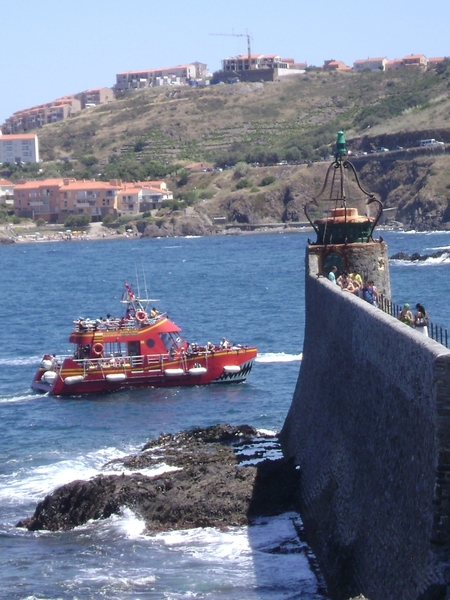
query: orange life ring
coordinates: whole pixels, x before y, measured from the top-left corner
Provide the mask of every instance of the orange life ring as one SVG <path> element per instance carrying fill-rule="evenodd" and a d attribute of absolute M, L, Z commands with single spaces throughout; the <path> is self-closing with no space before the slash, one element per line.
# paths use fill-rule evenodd
<path fill-rule="evenodd" d="M 98 342 L 93 345 L 93 353 L 97 356 L 101 356 L 103 353 L 104 347 L 102 343 Z"/>
<path fill-rule="evenodd" d="M 136 313 L 136 319 L 138 322 L 142 322 L 146 320 L 147 319 L 147 315 L 145 311 L 139 310 Z"/>

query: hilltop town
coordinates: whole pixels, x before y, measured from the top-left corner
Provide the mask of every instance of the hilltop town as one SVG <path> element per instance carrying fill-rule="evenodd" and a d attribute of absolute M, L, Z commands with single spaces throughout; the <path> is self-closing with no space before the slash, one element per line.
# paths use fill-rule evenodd
<path fill-rule="evenodd" d="M 62 98 L 46 105 L 17 112 L 8 120 L 10 131 L 0 136 L 0 200 L 9 219 L 60 224 L 68 222 L 76 228 L 93 221 L 144 235 L 210 234 L 224 231 L 225 227 L 303 222 L 305 197 L 310 197 L 332 152 L 336 131 L 345 128 L 352 158 L 356 159 L 389 211 L 390 221 L 421 228 L 447 227 L 447 145 L 450 141 L 450 131 L 446 126 L 449 104 L 447 91 L 450 78 L 449 59 L 412 55 L 392 61 L 385 58 L 357 59 L 350 68 L 341 61 L 327 60 L 320 69 L 274 55 L 249 55 L 223 59 L 222 70 L 210 75 L 206 64 L 197 62 L 175 67 L 118 73 L 113 88 L 101 88 Z M 395 185 L 393 173 L 376 174 L 380 164 L 386 172 L 393 163 L 404 178 Z M 419 192 L 422 199 L 420 210 L 411 207 L 411 198 Z"/>

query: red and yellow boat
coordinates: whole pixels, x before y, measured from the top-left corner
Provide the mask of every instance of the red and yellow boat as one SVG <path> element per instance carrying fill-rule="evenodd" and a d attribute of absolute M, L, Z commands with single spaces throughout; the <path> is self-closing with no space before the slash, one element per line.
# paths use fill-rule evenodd
<path fill-rule="evenodd" d="M 141 299 L 134 294 L 129 284 L 125 283 L 125 291 L 121 301 L 126 307 L 125 315 L 120 318 L 110 318 L 93 320 L 80 318 L 75 322 L 69 341 L 74 344 L 74 353 L 70 356 L 44 355 L 32 383 L 33 390 L 59 395 L 74 395 L 114 391 L 125 388 L 144 387 L 161 387 L 243 382 L 250 372 L 257 353 L 257 347 L 231 344 L 224 338 L 219 344 L 207 343 L 204 347 L 188 342 L 181 337 L 181 329 L 164 314 L 148 307 L 151 300 Z"/>

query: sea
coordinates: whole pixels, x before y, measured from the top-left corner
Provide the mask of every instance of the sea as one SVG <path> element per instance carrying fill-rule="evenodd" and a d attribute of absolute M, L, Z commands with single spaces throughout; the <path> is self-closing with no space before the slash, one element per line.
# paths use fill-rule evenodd
<path fill-rule="evenodd" d="M 192 529 L 147 535 L 142 520 L 129 509 L 106 520 L 94 521 L 68 532 L 32 532 L 16 527 L 18 521 L 32 515 L 37 503 L 61 484 L 109 472 L 103 466 L 112 459 L 138 452 L 147 441 L 165 433 L 220 423 L 249 424 L 265 432 L 278 433 L 289 410 L 302 358 L 305 315 L 304 294 L 305 247 L 312 231 L 225 236 L 158 239 L 121 238 L 90 241 L 39 242 L 0 246 L 2 301 L 0 305 L 0 318 L 3 325 L 0 347 L 0 598 L 26 600 L 137 599 L 312 600 L 328 598 L 314 558 L 303 537 L 301 518 L 297 513 L 262 519 L 250 527 Z M 60 398 L 33 392 L 29 386 L 43 353 L 67 354 L 71 349 L 68 339 L 74 319 L 121 315 L 120 299 L 126 280 L 136 291 L 155 300 L 155 305 L 181 327 L 186 340 L 203 344 L 225 337 L 234 343 L 257 345 L 259 354 L 246 383 L 186 388 L 128 390 L 99 396 Z M 450 329 L 450 249 L 448 254 L 422 262 L 390 261 L 392 300 L 398 304 L 422 302 L 434 323 Z M 390 256 L 398 252 L 427 254 L 450 248 L 450 232 L 420 233 L 382 230 Z"/>

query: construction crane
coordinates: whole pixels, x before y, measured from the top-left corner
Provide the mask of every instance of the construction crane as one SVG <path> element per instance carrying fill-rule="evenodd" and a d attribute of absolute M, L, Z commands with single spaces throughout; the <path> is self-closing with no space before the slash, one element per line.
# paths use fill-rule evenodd
<path fill-rule="evenodd" d="M 251 37 L 248 33 L 244 34 L 240 34 L 230 33 L 231 34 L 223 33 L 213 33 L 209 35 L 213 35 L 229 36 L 240 37 L 246 37 L 247 39 L 248 53 L 248 61 L 249 69 L 252 69 L 251 56 L 251 47 L 250 43 Z"/>

